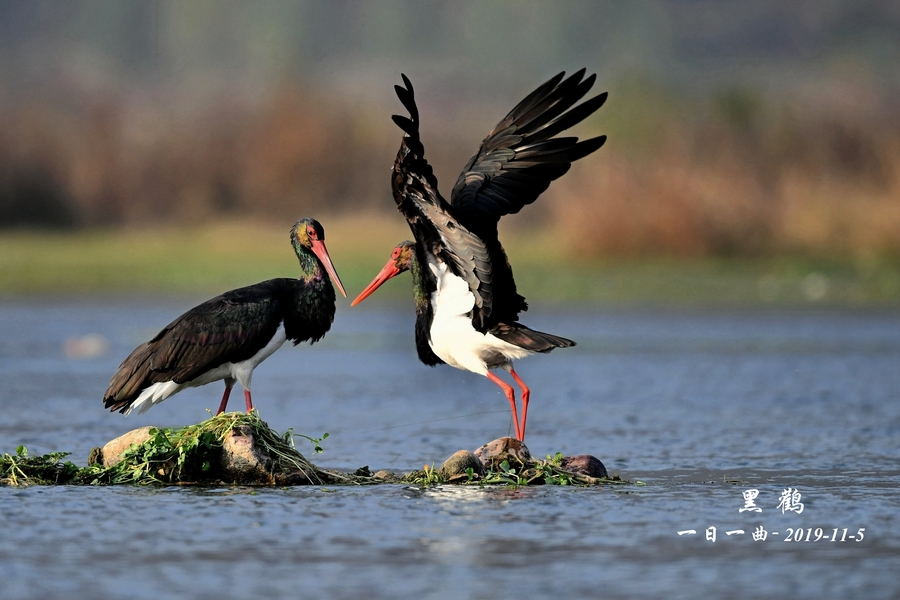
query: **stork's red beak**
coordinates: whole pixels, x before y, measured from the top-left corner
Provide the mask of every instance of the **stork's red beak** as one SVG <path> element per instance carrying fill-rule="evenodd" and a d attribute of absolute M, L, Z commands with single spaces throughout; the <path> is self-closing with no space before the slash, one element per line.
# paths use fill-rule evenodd
<path fill-rule="evenodd" d="M 396 265 L 393 256 L 387 263 L 376 277 L 351 304 L 351 308 L 362 301 L 370 295 L 385 282 L 391 278 L 401 273 L 401 271 Z"/>
<path fill-rule="evenodd" d="M 347 295 L 329 255 L 324 242 L 319 240 L 313 240 L 311 246 L 312 250 L 322 263 L 334 283 L 345 298 Z"/>

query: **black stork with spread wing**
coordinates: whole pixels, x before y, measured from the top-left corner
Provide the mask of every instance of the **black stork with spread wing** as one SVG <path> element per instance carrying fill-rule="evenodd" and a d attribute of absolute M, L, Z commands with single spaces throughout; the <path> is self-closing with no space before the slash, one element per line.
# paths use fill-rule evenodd
<path fill-rule="evenodd" d="M 566 79 L 560 72 L 525 98 L 490 132 L 464 168 L 452 190 L 449 203 L 440 195 L 436 177 L 425 159 L 413 89 L 408 77 L 402 75 L 405 87 L 395 86 L 396 93 L 411 117 L 393 116 L 394 122 L 405 132 L 392 172 L 392 191 L 400 212 L 406 217 L 416 241 L 398 244 L 384 269 L 351 305 L 358 304 L 389 279 L 409 269 L 413 277 L 416 311 L 416 345 L 420 361 L 431 366 L 444 363 L 485 376 L 502 388 L 510 404 L 517 439 L 524 440 L 530 391 L 514 370 L 512 360 L 575 345 L 573 341 L 526 327 L 518 321 L 519 313 L 528 309 L 524 298 L 518 294 L 509 262 L 498 237 L 497 225 L 501 216 L 518 212 L 524 205 L 533 203 L 552 181 L 567 173 L 572 163 L 603 146 L 605 135 L 582 141 L 575 137 L 554 137 L 590 116 L 606 101 L 606 92 L 575 106 L 593 86 L 595 75 L 585 78 L 584 68 Z M 498 368 L 506 369 L 521 389 L 522 415 L 519 422 L 513 388 L 489 371 Z"/>
<path fill-rule="evenodd" d="M 346 298 L 346 294 L 324 244 L 324 228 L 313 218 L 303 218 L 295 224 L 290 233 L 291 243 L 300 262 L 301 274 L 300 279 L 278 278 L 230 291 L 192 308 L 164 328 L 152 339 L 136 348 L 123 362 L 113 376 L 104 397 L 105 407 L 128 415 L 136 409 L 141 413 L 185 388 L 199 386 L 219 380 L 225 380 L 225 391 L 217 413 L 223 413 L 235 380 L 243 387 L 247 412 L 253 409 L 250 387 L 253 370 L 290 339 L 296 345 L 303 341 L 316 342 L 324 336 L 334 320 L 336 295 L 328 276 Z"/>

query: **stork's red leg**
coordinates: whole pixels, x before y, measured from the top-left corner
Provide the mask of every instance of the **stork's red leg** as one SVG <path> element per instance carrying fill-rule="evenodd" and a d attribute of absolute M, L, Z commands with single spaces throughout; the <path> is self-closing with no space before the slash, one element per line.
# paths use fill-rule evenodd
<path fill-rule="evenodd" d="M 244 391 L 247 414 L 253 411 L 253 405 L 250 390 L 245 389 Z"/>
<path fill-rule="evenodd" d="M 522 418 L 519 430 L 521 434 L 520 441 L 524 441 L 524 437 L 525 433 L 528 405 L 530 397 L 530 390 L 511 367 L 509 370 L 512 376 L 521 389 L 522 411 Z"/>
<path fill-rule="evenodd" d="M 514 392 L 513 388 L 492 373 L 488 372 L 487 374 L 487 378 L 499 386 L 505 394 L 511 406 L 512 416 L 515 426 L 515 434 L 517 439 L 521 441 L 522 437 L 519 427 Z"/>
<path fill-rule="evenodd" d="M 222 414 L 225 410 L 230 394 L 232 387 L 233 386 L 226 383 L 225 391 L 216 415 Z"/>

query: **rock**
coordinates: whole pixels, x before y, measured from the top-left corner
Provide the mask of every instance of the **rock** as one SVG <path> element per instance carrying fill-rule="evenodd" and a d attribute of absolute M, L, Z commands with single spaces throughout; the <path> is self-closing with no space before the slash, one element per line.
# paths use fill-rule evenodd
<path fill-rule="evenodd" d="M 391 471 L 387 470 L 380 470 L 375 472 L 372 476 L 377 479 L 381 480 L 386 483 L 397 483 L 401 481 L 401 478 Z"/>
<path fill-rule="evenodd" d="M 103 460 L 102 447 L 95 447 L 90 450 L 88 461 L 88 466 L 102 465 Z"/>
<path fill-rule="evenodd" d="M 131 431 L 110 441 L 106 444 L 97 452 L 92 451 L 89 461 L 90 464 L 101 464 L 105 467 L 110 467 L 116 464 L 122 460 L 122 454 L 133 445 L 140 445 L 151 437 L 149 431 L 156 428 L 152 426 L 146 426 Z"/>
<path fill-rule="evenodd" d="M 273 467 L 273 461 L 262 449 L 258 448 L 251 427 L 242 425 L 232 430 L 225 436 L 219 466 L 221 470 L 221 475 L 224 481 L 232 481 L 242 484 L 271 484 L 276 482 L 272 473 Z"/>
<path fill-rule="evenodd" d="M 607 470 L 601 461 L 594 456 L 585 454 L 576 456 L 564 457 L 560 464 L 560 468 L 566 471 L 585 475 L 596 478 L 608 478 L 608 474 Z"/>
<path fill-rule="evenodd" d="M 459 450 L 448 458 L 441 466 L 438 471 L 442 478 L 448 482 L 463 478 L 468 478 L 467 469 L 471 468 L 475 474 L 483 476 L 485 471 L 483 462 L 474 454 L 466 450 Z"/>
<path fill-rule="evenodd" d="M 531 460 L 531 455 L 524 443 L 514 438 L 508 437 L 503 437 L 486 444 L 476 450 L 474 454 L 485 467 L 497 466 L 505 460 L 513 467 Z"/>

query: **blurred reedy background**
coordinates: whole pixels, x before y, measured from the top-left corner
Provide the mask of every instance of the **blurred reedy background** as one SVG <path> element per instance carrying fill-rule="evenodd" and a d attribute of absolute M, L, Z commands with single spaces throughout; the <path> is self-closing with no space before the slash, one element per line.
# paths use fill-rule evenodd
<path fill-rule="evenodd" d="M 416 87 L 427 155 L 446 195 L 480 140 L 517 101 L 553 74 L 585 67 L 599 76 L 595 91 L 609 91 L 608 104 L 572 132 L 581 137 L 608 134 L 606 147 L 577 164 L 534 205 L 501 223 L 517 276 L 553 282 L 546 298 L 604 299 L 604 285 L 672 297 L 658 280 L 676 271 L 694 289 L 693 269 L 706 281 L 737 279 L 724 298 L 835 300 L 842 303 L 896 303 L 900 288 L 900 4 L 889 1 L 744 2 L 735 0 L 644 3 L 572 1 L 412 2 L 69 1 L 61 2 L 0 0 L 0 269 L 1 291 L 161 287 L 188 290 L 291 274 L 293 267 L 285 233 L 297 218 L 311 214 L 323 221 L 338 269 L 360 285 L 408 232 L 390 197 L 389 172 L 401 135 L 389 116 L 403 111 L 392 89 L 405 72 Z M 595 284 L 573 283 L 587 271 L 601 278 Z"/>

